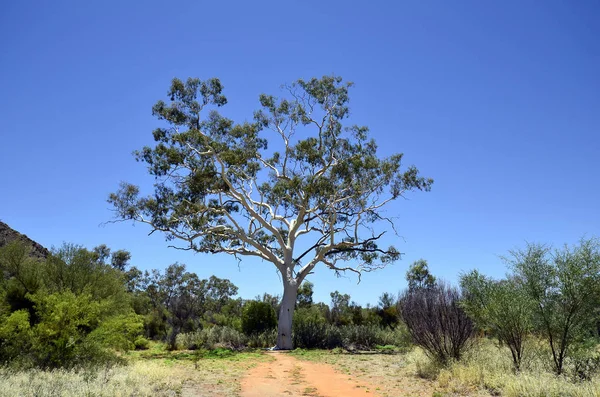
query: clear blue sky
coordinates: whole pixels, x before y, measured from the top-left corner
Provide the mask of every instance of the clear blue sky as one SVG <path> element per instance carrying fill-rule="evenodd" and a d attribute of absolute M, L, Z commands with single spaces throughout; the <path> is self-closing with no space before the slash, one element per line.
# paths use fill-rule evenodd
<path fill-rule="evenodd" d="M 203 277 L 213 274 L 233 280 L 245 299 L 263 292 L 280 293 L 280 282 L 271 264 L 245 260 L 238 269 L 235 259 L 225 256 L 192 255 L 169 249 L 161 236 L 148 237 L 145 225 L 98 225 L 113 218 L 105 198 L 124 180 L 145 185 L 150 181 L 142 164 L 136 163 L 130 152 L 152 142 L 151 131 L 158 124 L 151 115 L 151 104 L 164 97 L 172 77 L 220 77 L 230 102 L 223 112 L 239 121 L 251 118 L 259 92 L 277 93 L 280 85 L 294 80 L 334 73 L 356 83 L 351 95 L 353 121 L 370 126 L 383 154 L 404 151 L 406 160 L 436 180 L 432 192 L 413 194 L 388 209 L 399 216 L 398 228 L 404 239 L 396 242 L 405 255 L 402 261 L 380 272 L 365 275 L 358 287 L 354 277 L 337 279 L 321 267 L 312 278 L 318 300 L 329 301 L 329 292 L 337 289 L 361 303 L 375 302 L 382 291 L 396 292 L 405 286 L 404 274 L 411 261 L 426 258 L 434 275 L 454 282 L 459 272 L 474 268 L 500 278 L 506 271 L 498 256 L 531 240 L 557 245 L 576 242 L 580 236 L 600 235 L 600 159 L 600 4 L 596 1 L 414 1 L 364 2 L 300 1 L 205 2 L 201 1 L 3 2 L 0 6 L 0 220 L 48 247 L 71 241 L 90 248 L 101 243 L 132 251 L 133 264 L 143 269 L 162 268 L 178 260 Z"/>

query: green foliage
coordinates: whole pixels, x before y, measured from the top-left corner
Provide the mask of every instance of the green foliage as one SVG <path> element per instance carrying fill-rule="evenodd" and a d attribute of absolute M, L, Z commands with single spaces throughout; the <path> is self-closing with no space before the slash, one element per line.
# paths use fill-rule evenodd
<path fill-rule="evenodd" d="M 551 254 L 547 247 L 537 244 L 530 244 L 523 250 L 511 252 L 512 256 L 509 260 L 517 278 L 536 305 L 535 320 L 539 331 L 544 333 L 550 345 L 555 370 L 558 375 L 562 373 L 565 359 L 569 356 L 570 350 L 590 337 L 597 323 L 600 300 L 600 242 L 596 239 L 584 239 L 575 247 L 566 247 Z"/>
<path fill-rule="evenodd" d="M 134 345 L 136 350 L 145 350 L 149 349 L 150 344 L 149 340 L 144 337 L 140 336 L 134 340 Z"/>
<path fill-rule="evenodd" d="M 410 343 L 410 337 L 404 327 L 399 327 L 395 330 L 382 328 L 378 325 L 373 324 L 365 325 L 355 325 L 337 326 L 328 324 L 323 312 L 316 305 L 308 308 L 299 308 L 294 312 L 293 333 L 294 345 L 299 348 L 322 348 L 329 349 L 340 348 L 366 350 L 374 349 L 378 345 L 393 345 L 404 348 Z"/>
<path fill-rule="evenodd" d="M 339 326 L 352 324 L 353 316 L 352 311 L 350 307 L 350 295 L 346 294 L 342 294 L 338 291 L 330 292 L 331 300 L 331 309 L 330 313 L 331 317 L 331 322 L 336 325 Z"/>
<path fill-rule="evenodd" d="M 293 334 L 294 346 L 301 348 L 309 348 L 322 347 L 326 345 L 326 340 L 328 339 L 327 332 L 328 327 L 326 319 L 318 307 L 314 306 L 310 307 L 300 307 L 295 310 L 293 324 Z"/>
<path fill-rule="evenodd" d="M 348 270 L 358 273 L 383 267 L 399 259 L 400 254 L 393 246 L 385 248 L 378 245 L 385 231 L 375 233 L 374 228 L 392 220 L 383 216 L 383 206 L 410 191 L 429 190 L 434 180 L 420 176 L 416 166 L 403 167 L 401 153 L 385 157 L 378 156 L 376 144 L 366 126 L 348 125 L 349 107 L 349 89 L 352 85 L 335 76 L 325 76 L 319 79 L 299 80 L 287 87 L 286 97 L 280 99 L 270 95 L 259 95 L 260 109 L 256 111 L 252 122 L 237 123 L 221 115 L 217 109 L 227 103 L 219 79 L 204 81 L 194 78 L 172 80 L 168 103 L 160 99 L 151 110 L 162 125 L 153 131 L 154 145 L 145 147 L 135 153 L 136 159 L 148 165 L 148 172 L 156 178 L 153 194 L 144 197 L 137 186 L 125 183 L 107 199 L 115 208 L 118 218 L 145 223 L 184 244 L 184 248 L 203 253 L 224 253 L 232 255 L 253 256 L 272 263 L 283 276 L 284 291 L 302 283 L 307 275 L 320 263 L 337 273 Z M 291 348 L 289 319 L 282 315 L 278 344 Z M 295 240 L 301 236 L 309 242 L 304 251 L 294 252 Z M 309 305 L 308 295 L 302 291 L 300 305 Z M 356 261 L 356 267 L 346 267 L 338 264 Z M 340 316 L 337 323 L 342 324 L 352 321 Z M 249 226 L 240 224 L 239 219 L 248 219 Z M 176 335 L 178 328 L 173 323 L 171 335 Z M 294 133 L 302 129 L 301 139 Z M 275 139 L 266 135 L 275 132 Z"/>
<path fill-rule="evenodd" d="M 436 284 L 436 278 L 429 272 L 428 265 L 427 261 L 423 259 L 419 259 L 412 264 L 406 274 L 406 279 L 408 283 L 408 287 L 410 291 L 422 288 L 428 289 L 429 288 L 433 288 Z"/>
<path fill-rule="evenodd" d="M 30 248 L 18 241 L 13 241 L 0 249 L 0 271 L 3 276 L 0 286 L 0 291 L 2 292 L 4 311 L 11 312 L 23 309 L 28 310 L 31 316 L 34 316 L 33 306 L 33 302 L 28 298 L 28 294 L 35 293 L 43 284 L 41 260 L 30 257 Z"/>
<path fill-rule="evenodd" d="M 0 318 L 0 362 L 6 363 L 17 358 L 31 349 L 33 334 L 30 323 L 29 312 L 25 310 L 19 310 L 12 313 L 5 318 Z"/>
<path fill-rule="evenodd" d="M 381 295 L 379 299 L 379 304 L 378 308 L 377 313 L 380 318 L 380 323 L 382 326 L 394 328 L 399 322 L 400 318 L 397 307 L 397 300 L 394 295 L 386 292 Z"/>
<path fill-rule="evenodd" d="M 600 372 L 600 352 L 598 349 L 598 345 L 599 341 L 595 338 L 589 338 L 577 344 L 572 348 L 567 360 L 566 366 L 571 370 L 571 375 L 575 381 L 588 381 L 592 379 L 592 377 Z"/>
<path fill-rule="evenodd" d="M 121 351 L 126 351 L 138 348 L 137 342 L 143 331 L 143 317 L 132 313 L 126 315 L 114 316 L 102 321 L 96 329 L 90 333 L 88 337 L 104 346 L 109 347 Z M 139 342 L 143 344 L 143 340 Z"/>
<path fill-rule="evenodd" d="M 177 347 L 191 350 L 202 349 L 213 349 L 219 347 L 224 347 L 235 350 L 240 350 L 246 346 L 247 339 L 245 335 L 229 327 L 214 326 L 190 333 L 182 333 L 177 336 Z"/>
<path fill-rule="evenodd" d="M 193 332 L 205 326 L 219 325 L 241 329 L 241 300 L 232 298 L 237 292 L 237 287 L 228 280 L 211 276 L 208 280 L 199 278 L 195 273 L 186 271 L 186 265 L 176 263 L 169 266 L 162 272 L 155 270 L 136 275 L 133 292 L 134 298 L 133 302 L 136 313 L 144 315 L 145 335 L 151 338 L 168 341 L 171 349 L 175 348 L 178 334 Z"/>
<path fill-rule="evenodd" d="M 14 242 L 0 249 L 0 267 L 4 276 L 0 283 L 0 318 L 2 322 L 0 329 L 0 358 L 5 361 L 15 360 L 18 354 L 19 366 L 67 367 L 88 363 L 99 363 L 114 359 L 108 348 L 126 349 L 133 346 L 134 327 L 127 314 L 132 311 L 122 272 L 103 262 L 109 250 L 104 245 L 91 252 L 79 246 L 66 244 L 56 250 L 45 260 L 37 260 L 29 257 L 29 249 L 21 243 Z M 136 327 L 142 325 L 138 319 Z M 122 340 L 130 340 L 126 345 Z"/>
<path fill-rule="evenodd" d="M 480 327 L 490 330 L 500 341 L 509 347 L 513 360 L 513 364 L 516 371 L 520 369 L 526 338 L 533 329 L 533 316 L 535 308 L 535 303 L 530 297 L 520 283 L 513 278 L 497 281 L 492 280 L 482 275 L 476 270 L 461 276 L 461 286 L 464 296 L 462 304 L 466 312 Z"/>
<path fill-rule="evenodd" d="M 270 348 L 275 346 L 277 338 L 277 329 L 272 329 L 259 334 L 254 334 L 247 336 L 246 346 L 250 348 Z"/>
<path fill-rule="evenodd" d="M 382 345 L 381 334 L 381 327 L 370 325 L 355 325 L 353 326 L 348 326 L 342 327 L 342 334 L 344 341 L 344 347 L 353 349 L 364 350 L 374 349 L 376 345 Z"/>
<path fill-rule="evenodd" d="M 72 244 L 64 244 L 61 248 L 53 250 L 51 255 L 47 259 L 43 268 L 44 287 L 51 293 L 68 291 L 77 294 L 90 294 L 94 300 L 112 299 L 115 309 L 126 310 L 129 306 L 129 301 L 124 284 L 123 273 L 98 260 L 98 253 L 89 251 L 82 247 Z"/>
<path fill-rule="evenodd" d="M 247 301 L 244 305 L 242 316 L 242 331 L 247 335 L 264 332 L 275 328 L 277 324 L 277 317 L 275 311 L 269 303 L 258 301 Z"/>
<path fill-rule="evenodd" d="M 77 360 L 85 342 L 92 342 L 86 340 L 88 332 L 98 326 L 102 310 L 101 303 L 92 299 L 91 295 L 76 295 L 68 290 L 68 292 L 56 293 L 48 295 L 39 294 L 32 297 L 40 322 L 33 327 L 35 338 L 34 348 L 37 364 L 46 367 L 57 367 L 68 366 Z"/>
<path fill-rule="evenodd" d="M 296 304 L 298 308 L 303 308 L 310 307 L 313 303 L 313 292 L 314 284 L 308 281 L 304 281 L 300 286 L 297 293 L 297 302 Z"/>

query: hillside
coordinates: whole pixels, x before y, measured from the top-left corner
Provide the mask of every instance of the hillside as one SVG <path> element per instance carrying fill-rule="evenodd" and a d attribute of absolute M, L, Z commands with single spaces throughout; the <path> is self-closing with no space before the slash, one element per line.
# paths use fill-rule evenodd
<path fill-rule="evenodd" d="M 13 229 L 8 226 L 7 224 L 0 221 L 0 247 L 1 247 L 15 240 L 19 240 L 31 246 L 32 247 L 31 254 L 32 256 L 40 258 L 46 258 L 49 254 L 49 250 L 44 247 L 38 243 L 34 241 L 25 235 L 20 233 Z"/>

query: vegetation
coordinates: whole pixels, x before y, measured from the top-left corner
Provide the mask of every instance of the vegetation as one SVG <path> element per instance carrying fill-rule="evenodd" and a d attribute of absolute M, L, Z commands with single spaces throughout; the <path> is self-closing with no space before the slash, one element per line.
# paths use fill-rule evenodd
<path fill-rule="evenodd" d="M 544 334 L 550 345 L 555 370 L 558 375 L 563 373 L 565 359 L 581 345 L 596 334 L 600 303 L 600 245 L 597 239 L 584 239 L 575 247 L 565 247 L 550 254 L 550 249 L 538 244 L 531 244 L 524 250 L 510 252 L 512 256 L 509 262 L 516 276 L 536 305 L 535 320 L 538 330 Z"/>
<path fill-rule="evenodd" d="M 417 282 L 398 296 L 383 292 L 376 306 L 361 306 L 344 293 L 333 290 L 329 304 L 314 301 L 312 284 L 304 282 L 297 297 L 292 337 L 295 345 L 304 349 L 326 349 L 334 353 L 297 351 L 298 358 L 330 362 L 354 377 L 377 376 L 382 380 L 378 389 L 393 395 L 398 385 L 417 394 L 425 390 L 431 395 L 592 396 L 600 393 L 600 352 L 598 348 L 600 248 L 596 239 L 588 239 L 575 246 L 554 250 L 533 244 L 520 251 L 513 251 L 507 260 L 510 272 L 505 279 L 494 280 L 474 270 L 460 276 L 460 289 L 436 280 L 425 265 L 406 276 L 433 282 Z M 130 255 L 122 250 L 114 252 L 102 245 L 91 250 L 70 244 L 52 250 L 46 258 L 29 255 L 29 247 L 16 241 L 0 248 L 0 356 L 4 365 L 0 369 L 0 393 L 34 395 L 59 390 L 61 395 L 107 395 L 132 388 L 140 395 L 181 393 L 189 385 L 207 385 L 226 394 L 236 392 L 238 385 L 233 379 L 226 387 L 220 379 L 208 376 L 214 368 L 223 366 L 220 360 L 232 360 L 223 376 L 238 377 L 261 356 L 241 352 L 274 346 L 277 339 L 276 321 L 279 297 L 266 294 L 248 301 L 236 297 L 237 287 L 228 280 L 213 277 L 201 279 L 182 264 L 172 264 L 163 271 L 141 271 L 129 265 Z M 402 380 L 387 381 L 390 365 Z M 377 352 L 377 356 L 346 355 L 366 350 Z M 185 375 L 192 366 L 197 372 Z M 145 376 L 149 384 L 140 385 Z"/>
<path fill-rule="evenodd" d="M 433 181 L 420 176 L 416 166 L 402 167 L 402 154 L 395 154 L 387 158 L 378 158 L 376 142 L 369 138 L 367 127 L 347 124 L 350 83 L 343 83 L 341 78 L 326 76 L 320 79 L 300 80 L 287 87 L 284 99 L 262 94 L 259 98 L 261 108 L 254 113 L 254 121 L 237 124 L 219 114 L 216 109 L 228 103 L 219 79 L 202 80 L 191 78 L 184 82 L 175 78 L 168 93 L 170 102 L 158 101 L 153 108 L 153 114 L 166 124 L 153 132 L 155 144 L 135 153 L 137 160 L 146 163 L 149 171 L 157 180 L 152 196 L 142 197 L 137 186 L 126 183 L 108 199 L 114 206 L 118 219 L 142 222 L 184 244 L 182 248 L 205 253 L 224 253 L 237 256 L 254 256 L 273 264 L 282 276 L 283 294 L 279 310 L 277 348 L 292 349 L 292 324 L 299 286 L 320 262 L 335 272 L 353 271 L 359 274 L 383 267 L 399 258 L 400 254 L 394 247 L 381 247 L 381 238 L 387 232 L 380 227 L 394 223 L 383 212 L 385 205 L 414 190 L 429 190 Z"/>
<path fill-rule="evenodd" d="M 102 258 L 81 247 L 67 244 L 51 253 L 46 260 L 29 257 L 29 247 L 19 242 L 14 242 L 0 248 L 0 269 L 3 275 L 0 286 L 0 360 L 28 367 L 33 366 L 45 368 L 68 367 L 91 364 L 117 358 L 111 351 L 131 348 L 136 337 L 142 333 L 143 320 L 132 310 L 121 272 L 104 262 Z"/>
<path fill-rule="evenodd" d="M 441 282 L 430 288 L 419 288 L 405 291 L 399 302 L 402 317 L 415 343 L 422 348 L 433 358 L 443 365 L 447 364 L 452 360 L 460 360 L 465 351 L 472 344 L 475 330 L 472 321 L 466 314 L 460 304 L 462 296 L 458 289 Z"/>
<path fill-rule="evenodd" d="M 535 307 L 534 302 L 528 295 L 522 285 L 513 278 L 499 281 L 492 280 L 482 275 L 477 270 L 461 276 L 461 286 L 466 297 L 463 301 L 463 306 L 468 314 L 479 326 L 497 337 L 500 343 L 505 344 L 510 350 L 515 371 L 519 371 L 524 352 L 526 338 L 533 332 L 533 314 Z"/>
<path fill-rule="evenodd" d="M 249 335 L 262 333 L 275 328 L 277 323 L 277 319 L 276 314 L 272 306 L 268 302 L 254 301 L 250 301 L 245 303 L 242 315 L 242 329 L 245 334 Z"/>
<path fill-rule="evenodd" d="M 427 260 L 420 259 L 411 264 L 406 274 L 406 278 L 408 285 L 408 290 L 413 291 L 419 289 L 426 289 L 433 288 L 436 284 L 436 278 L 429 271 Z"/>

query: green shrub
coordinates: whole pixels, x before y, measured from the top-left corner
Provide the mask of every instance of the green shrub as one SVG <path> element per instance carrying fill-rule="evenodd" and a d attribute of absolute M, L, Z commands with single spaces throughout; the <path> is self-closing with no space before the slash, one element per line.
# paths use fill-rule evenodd
<path fill-rule="evenodd" d="M 593 376 L 600 372 L 600 353 L 597 347 L 598 343 L 596 339 L 591 338 L 583 342 L 575 345 L 566 361 L 566 367 L 570 369 L 572 376 L 576 381 L 591 380 Z"/>
<path fill-rule="evenodd" d="M 33 328 L 34 336 L 34 349 L 38 365 L 45 367 L 56 367 L 71 366 L 77 357 L 78 347 L 86 339 L 86 331 L 95 328 L 98 323 L 101 309 L 99 302 L 92 299 L 91 295 L 76 295 L 70 291 L 48 295 L 38 294 L 31 299 L 35 302 L 35 310 L 41 321 Z"/>
<path fill-rule="evenodd" d="M 294 313 L 293 326 L 293 338 L 294 346 L 298 348 L 326 348 L 327 334 L 327 330 L 328 326 L 325 318 L 316 306 L 298 308 Z"/>
<path fill-rule="evenodd" d="M 410 334 L 403 323 L 399 323 L 394 329 L 385 328 L 378 331 L 378 340 L 381 345 L 391 345 L 403 351 L 407 351 L 413 347 L 411 335 Z"/>
<path fill-rule="evenodd" d="M 252 348 L 268 348 L 273 346 L 276 344 L 277 334 L 277 329 L 272 329 L 259 334 L 253 334 L 247 337 L 246 346 Z"/>
<path fill-rule="evenodd" d="M 302 321 L 293 324 L 293 342 L 295 347 L 300 348 L 321 348 L 325 347 L 327 338 L 327 331 L 328 325 L 323 323 L 306 322 Z"/>
<path fill-rule="evenodd" d="M 30 350 L 33 333 L 30 324 L 28 311 L 24 310 L 12 312 L 8 317 L 0 319 L 0 362 L 6 362 L 10 361 Z"/>
<path fill-rule="evenodd" d="M 369 325 L 349 325 L 341 328 L 344 345 L 344 347 L 362 350 L 369 350 L 382 342 L 380 335 L 380 327 Z"/>
<path fill-rule="evenodd" d="M 98 328 L 91 332 L 89 337 L 106 347 L 113 348 L 120 351 L 126 351 L 134 349 L 136 339 L 141 336 L 143 329 L 143 322 L 142 317 L 131 312 L 130 314 L 117 316 L 109 318 L 103 321 Z"/>
<path fill-rule="evenodd" d="M 344 341 L 341 328 L 333 325 L 328 325 L 325 329 L 325 336 L 323 348 L 329 349 L 333 349 L 339 347 L 344 347 Z"/>
<path fill-rule="evenodd" d="M 149 347 L 149 340 L 144 337 L 140 336 L 139 337 L 135 339 L 134 344 L 136 350 L 147 350 Z"/>
<path fill-rule="evenodd" d="M 182 333 L 177 335 L 176 340 L 176 346 L 178 349 L 195 350 L 203 348 L 207 345 L 208 336 L 206 330 L 202 330 L 189 333 Z"/>
<path fill-rule="evenodd" d="M 213 327 L 204 329 L 190 333 L 184 333 L 177 335 L 176 344 L 177 348 L 191 350 L 204 349 L 211 350 L 219 347 L 223 347 L 235 350 L 239 350 L 245 347 L 247 342 L 246 336 L 232 328 L 219 326 L 215 326 Z"/>
<path fill-rule="evenodd" d="M 241 326 L 244 334 L 249 335 L 257 333 L 261 333 L 275 328 L 277 324 L 277 319 L 276 314 L 272 306 L 266 302 L 256 301 L 247 301 L 243 308 Z"/>
<path fill-rule="evenodd" d="M 245 347 L 246 339 L 245 335 L 239 332 L 234 329 L 229 327 L 224 327 L 216 326 L 208 329 L 208 344 L 207 348 L 212 349 L 219 347 L 225 347 L 236 350 L 243 349 L 241 348 Z"/>
<path fill-rule="evenodd" d="M 293 334 L 294 346 L 307 349 L 314 348 L 334 349 L 342 347 L 348 349 L 370 350 L 374 349 L 379 345 L 392 345 L 397 347 L 406 349 L 411 346 L 410 340 L 410 336 L 404 327 L 400 326 L 395 329 L 383 328 L 377 325 L 349 325 L 340 327 L 328 324 L 318 317 L 313 317 L 314 313 L 305 312 L 304 309 L 299 309 L 300 314 L 294 318 Z"/>

